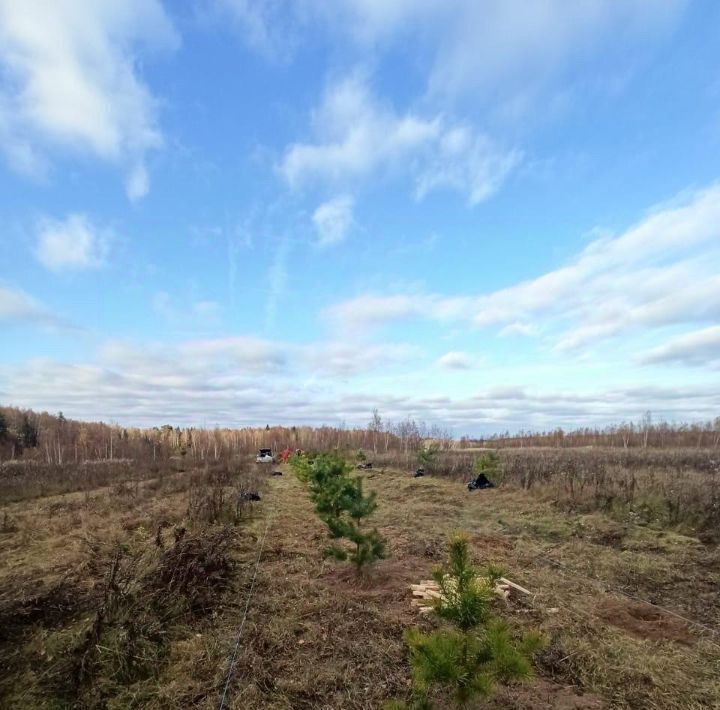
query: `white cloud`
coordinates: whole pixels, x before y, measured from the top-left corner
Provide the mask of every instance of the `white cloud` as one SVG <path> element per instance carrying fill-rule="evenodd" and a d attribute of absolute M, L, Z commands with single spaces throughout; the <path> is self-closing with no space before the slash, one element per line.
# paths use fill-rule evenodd
<path fill-rule="evenodd" d="M 464 351 L 451 351 L 439 357 L 436 363 L 440 368 L 451 370 L 471 370 L 476 368 L 478 364 L 478 360 Z"/>
<path fill-rule="evenodd" d="M 45 309 L 34 299 L 27 294 L 18 290 L 14 290 L 0 286 L 0 319 L 4 321 L 21 320 L 32 320 L 45 313 Z"/>
<path fill-rule="evenodd" d="M 603 51 L 623 49 L 623 70 L 633 63 L 632 47 L 664 36 L 676 26 L 688 0 L 635 0 L 631 2 L 610 2 L 606 0 L 580 0 L 570 3 L 565 0 L 391 0 L 299 0 L 289 4 L 274 0 L 216 0 L 216 4 L 229 14 L 249 46 L 274 59 L 287 56 L 301 40 L 303 35 L 317 37 L 318 28 L 324 31 L 326 41 L 347 51 L 349 47 L 380 58 L 402 42 L 412 42 L 414 62 L 427 76 L 428 94 L 435 98 L 474 97 L 517 108 L 525 115 L 536 105 L 542 91 L 565 72 Z M 605 68 L 612 63 L 603 57 Z"/>
<path fill-rule="evenodd" d="M 62 410 L 73 417 L 119 421 L 126 424 L 154 425 L 165 423 L 196 425 L 255 425 L 267 423 L 314 424 L 345 422 L 350 425 L 364 425 L 376 406 L 385 420 L 398 421 L 408 416 L 453 426 L 458 433 L 527 428 L 595 426 L 637 419 L 649 408 L 657 417 L 685 421 L 713 418 L 720 407 L 720 387 L 713 382 L 694 385 L 619 387 L 615 386 L 571 392 L 551 387 L 496 387 L 457 397 L 380 392 L 374 387 L 360 391 L 358 387 L 333 388 L 326 380 L 308 386 L 291 361 L 273 359 L 273 344 L 247 342 L 194 344 L 157 352 L 150 347 L 116 345 L 102 353 L 98 361 L 71 365 L 41 358 L 16 366 L 0 366 L 0 390 L 12 404 L 50 411 Z"/>
<path fill-rule="evenodd" d="M 687 1 L 683 0 L 642 0 L 638 2 L 616 3 L 599 0 L 582 0 L 568 4 L 563 0 L 545 0 L 529 3 L 525 0 L 466 0 L 451 4 L 439 1 L 427 4 L 425 16 L 418 16 L 409 6 L 404 16 L 396 18 L 396 23 L 419 22 L 426 28 L 431 24 L 437 28 L 434 39 L 435 54 L 428 81 L 430 92 L 441 96 L 476 93 L 507 100 L 535 94 L 573 63 L 581 62 L 604 46 L 661 35 L 674 25 Z M 530 100 L 525 98 L 526 105 L 530 108 Z M 401 31 L 397 23 L 394 32 Z"/>
<path fill-rule="evenodd" d="M 464 125 L 451 122 L 440 114 L 425 117 L 411 113 L 399 114 L 391 107 L 381 104 L 371 93 L 363 80 L 355 76 L 329 87 L 320 106 L 313 117 L 316 142 L 296 143 L 288 147 L 280 165 L 280 171 L 290 186 L 295 187 L 315 181 L 337 184 L 384 174 L 407 175 L 414 181 L 414 191 L 418 200 L 436 189 L 452 189 L 464 194 L 469 204 L 474 205 L 486 199 L 496 192 L 520 159 L 519 151 L 499 149 L 487 136 Z"/>
<path fill-rule="evenodd" d="M 330 306 L 325 310 L 324 315 L 336 324 L 349 329 L 362 328 L 396 320 L 402 320 L 412 316 L 424 315 L 426 306 L 431 297 L 414 297 L 410 295 L 401 295 L 379 296 L 368 294 Z"/>
<path fill-rule="evenodd" d="M 100 349 L 100 365 L 120 371 L 131 372 L 136 376 L 167 379 L 172 376 L 174 383 L 185 378 L 188 382 L 205 379 L 209 383 L 241 379 L 249 375 L 264 374 L 269 376 L 297 378 L 318 377 L 329 379 L 354 377 L 379 370 L 384 372 L 419 355 L 416 347 L 401 343 L 353 343 L 334 341 L 297 344 L 266 339 L 253 336 L 231 336 L 184 341 L 176 345 L 142 344 L 118 341 L 107 343 Z"/>
<path fill-rule="evenodd" d="M 57 329 L 64 329 L 72 327 L 66 320 L 54 314 L 44 305 L 24 291 L 7 287 L 0 285 L 0 323 L 37 325 Z"/>
<path fill-rule="evenodd" d="M 353 223 L 353 215 L 354 201 L 352 197 L 347 195 L 341 195 L 325 202 L 318 207 L 313 214 L 312 219 L 318 234 L 318 246 L 329 246 L 344 241 Z"/>
<path fill-rule="evenodd" d="M 224 338 L 217 338 L 210 340 L 192 340 L 182 344 L 180 348 L 181 352 L 194 357 L 227 358 L 232 361 L 243 360 L 250 362 L 264 362 L 269 364 L 273 367 L 284 362 L 285 358 L 281 354 L 281 347 L 271 341 L 251 336 L 233 336 Z"/>
<path fill-rule="evenodd" d="M 145 165 L 141 163 L 135 166 L 131 171 L 126 180 L 126 191 L 129 198 L 133 201 L 140 199 L 146 196 L 149 191 L 149 177 Z"/>
<path fill-rule="evenodd" d="M 671 363 L 689 366 L 714 367 L 720 366 L 720 326 L 713 326 L 695 331 L 676 337 L 644 354 L 639 361 L 644 364 L 656 364 Z"/>
<path fill-rule="evenodd" d="M 159 148 L 163 141 L 157 120 L 157 102 L 139 76 L 136 60 L 140 49 L 175 48 L 179 39 L 158 0 L 56 0 L 50 3 L 39 0 L 0 0 L 0 148 L 14 167 L 29 173 L 40 173 L 46 164 L 45 155 L 61 150 L 82 151 L 119 166 L 128 173 L 127 191 L 132 200 L 141 197 L 149 190 L 144 156 L 150 150 Z"/>
<path fill-rule="evenodd" d="M 609 48 L 623 47 L 624 69 L 632 62 L 631 46 L 666 35 L 678 22 L 688 0 L 640 0 L 633 2 L 608 2 L 604 0 L 581 0 L 571 3 L 561 0 L 458 0 L 451 2 L 440 0 L 344 0 L 333 4 L 318 3 L 320 13 L 339 37 L 352 36 L 363 48 L 371 45 L 374 50 L 389 49 L 397 42 L 412 41 L 418 57 L 427 58 L 428 94 L 440 100 L 455 97 L 478 97 L 525 115 L 535 107 L 542 93 L 569 69 Z M 604 58 L 605 71 L 611 63 Z"/>
<path fill-rule="evenodd" d="M 180 345 L 177 350 L 181 357 L 186 355 L 198 364 L 228 365 L 232 367 L 239 365 L 249 366 L 254 371 L 272 371 L 284 367 L 287 361 L 287 354 L 283 345 L 267 340 L 250 336 L 235 336 L 208 340 L 189 341 Z"/>
<path fill-rule="evenodd" d="M 35 254 L 40 263 L 48 269 L 57 272 L 65 270 L 79 270 L 99 267 L 104 263 L 112 237 L 111 233 L 107 230 L 100 229 L 93 224 L 85 214 L 71 214 L 63 220 L 42 219 L 38 226 Z"/>
<path fill-rule="evenodd" d="M 720 317 L 720 184 L 700 191 L 682 195 L 672 203 L 658 206 L 637 224 L 618 236 L 597 238 L 566 265 L 535 278 L 486 294 L 449 297 L 437 294 L 387 295 L 365 294 L 326 309 L 326 316 L 348 328 L 380 324 L 412 317 L 422 317 L 440 322 L 468 321 L 479 327 L 506 326 L 502 333 L 518 332 L 516 323 L 532 323 L 533 329 L 541 329 L 560 350 L 575 350 L 625 332 L 651 330 L 670 325 L 716 322 Z"/>
<path fill-rule="evenodd" d="M 307 345 L 295 350 L 301 367 L 306 368 L 313 374 L 347 377 L 373 371 L 388 372 L 396 365 L 406 363 L 419 353 L 418 348 L 407 344 L 347 342 L 331 342 Z"/>
<path fill-rule="evenodd" d="M 424 318 L 443 323 L 473 319 L 477 305 L 477 297 L 471 296 L 448 297 L 435 294 L 414 293 L 386 295 L 365 294 L 333 305 L 324 310 L 323 317 L 334 324 L 348 329 L 365 328 L 382 325 L 386 323 L 415 318 Z"/>
<path fill-rule="evenodd" d="M 487 136 L 478 133 L 465 126 L 456 126 L 447 129 L 440 139 L 437 148 L 429 157 L 427 166 L 416 177 L 416 197 L 421 199 L 434 190 L 446 188 L 466 194 L 469 205 L 476 205 L 490 197 L 498 191 L 508 176 L 520 161 L 521 155 L 518 150 L 501 152 Z"/>
<path fill-rule="evenodd" d="M 238 32 L 249 48 L 266 57 L 274 60 L 285 59 L 291 54 L 297 41 L 297 37 L 294 28 L 303 15 L 303 0 L 291 3 L 275 0 L 211 0 L 203 4 L 202 11 L 207 19 L 214 20 L 213 25 L 229 26 Z"/>

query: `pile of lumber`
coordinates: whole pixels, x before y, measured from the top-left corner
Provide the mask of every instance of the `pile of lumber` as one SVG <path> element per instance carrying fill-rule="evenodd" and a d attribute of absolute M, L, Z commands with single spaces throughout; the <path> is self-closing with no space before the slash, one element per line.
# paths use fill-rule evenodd
<path fill-rule="evenodd" d="M 442 593 L 439 584 L 433 580 L 422 580 L 417 584 L 411 584 L 410 587 L 413 597 L 411 604 L 417 608 L 421 614 L 426 614 L 432 611 L 434 601 L 442 598 Z M 511 594 L 521 594 L 529 596 L 533 593 L 523 587 L 503 577 L 496 582 L 494 589 L 495 594 L 506 601 L 510 598 Z"/>

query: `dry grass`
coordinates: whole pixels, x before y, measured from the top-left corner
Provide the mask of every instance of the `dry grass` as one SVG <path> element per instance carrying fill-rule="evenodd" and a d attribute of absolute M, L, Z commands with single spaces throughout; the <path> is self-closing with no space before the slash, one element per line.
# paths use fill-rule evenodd
<path fill-rule="evenodd" d="M 460 477 L 413 477 L 393 470 L 366 472 L 366 487 L 377 492 L 379 505 L 374 521 L 387 539 L 391 556 L 359 579 L 347 566 L 322 559 L 327 535 L 301 485 L 290 475 L 269 478 L 269 471 L 243 474 L 242 487 L 267 487 L 261 503 L 237 516 L 230 504 L 238 482 L 221 470 L 169 471 L 138 481 L 115 480 L 97 489 L 18 501 L 4 507 L 10 523 L 0 535 L 0 706 L 23 708 L 77 707 L 217 708 L 250 586 L 260 539 L 270 523 L 229 695 L 231 708 L 379 708 L 386 699 L 407 695 L 409 671 L 403 633 L 411 624 L 431 625 L 411 607 L 408 584 L 424 578 L 442 560 L 448 533 L 463 529 L 471 535 L 477 561 L 502 565 L 508 577 L 533 591 L 533 598 L 514 599 L 502 612 L 519 625 L 542 629 L 549 645 L 538 660 L 538 678 L 530 684 L 507 687 L 485 705 L 496 708 L 720 708 L 720 637 L 622 594 L 652 601 L 711 628 L 720 629 L 720 555 L 715 544 L 703 544 L 695 537 L 606 512 L 557 507 L 541 486 L 526 490 L 512 485 L 492 490 L 467 492 Z M 117 544 L 126 548 L 127 606 L 118 605 L 114 630 L 122 629 L 128 610 L 162 626 L 162 642 L 143 632 L 140 657 L 153 662 L 129 669 L 95 650 L 87 665 L 97 673 L 75 694 L 58 680 L 63 649 L 79 649 L 97 620 Z M 215 567 L 201 553 L 219 539 L 228 540 Z M 94 645 L 127 650 L 127 637 L 113 633 Z M 193 586 L 215 570 L 219 584 Z M 173 608 L 178 615 L 169 623 L 161 612 Z M 185 535 L 176 543 L 174 533 L 184 527 Z"/>
<path fill-rule="evenodd" d="M 618 520 L 699 535 L 703 540 L 720 543 L 720 452 L 716 449 L 615 449 L 586 447 L 581 449 L 506 449 L 498 451 L 500 467 L 495 479 L 504 485 L 534 491 L 563 510 L 582 513 L 600 511 Z M 469 480 L 480 451 L 454 450 L 441 453 L 430 466 L 433 475 L 460 480 Z M 416 464 L 416 455 L 393 452 L 382 457 L 383 462 L 390 466 L 410 471 Z"/>
<path fill-rule="evenodd" d="M 539 678 L 530 686 L 505 689 L 486 706 L 510 708 L 580 708 L 603 707 L 696 708 L 720 707 L 720 688 L 717 677 L 720 649 L 711 635 L 606 588 L 639 595 L 654 591 L 648 597 L 706 624 L 719 625 L 717 593 L 697 600 L 697 588 L 708 589 L 719 582 L 716 551 L 695 540 L 639 527 L 619 532 L 615 522 L 602 515 L 569 515 L 560 513 L 530 492 L 503 489 L 469 493 L 458 483 L 435 478 L 416 479 L 389 471 L 368 474 L 368 487 L 378 492 L 377 523 L 391 545 L 392 558 L 381 563 L 362 581 L 347 570 L 322 560 L 320 552 L 325 542 L 321 526 L 314 521 L 310 505 L 293 480 L 274 481 L 268 505 L 278 508 L 271 529 L 271 545 L 261 567 L 261 583 L 233 686 L 234 708 L 380 708 L 385 698 L 407 694 L 408 669 L 402 633 L 411 624 L 424 623 L 410 606 L 407 585 L 425 576 L 442 559 L 446 537 L 453 528 L 471 532 L 479 561 L 502 564 L 511 578 L 536 592 L 531 602 L 514 604 L 507 612 L 518 624 L 542 628 L 550 642 L 539 662 Z"/>
<path fill-rule="evenodd" d="M 234 592 L 244 548 L 256 544 L 252 533 L 243 529 L 254 517 L 247 503 L 237 501 L 238 490 L 263 483 L 254 471 L 219 466 L 192 471 L 160 471 L 154 479 L 120 478 L 98 488 L 37 499 L 34 478 L 23 499 L 4 507 L 13 528 L 0 534 L 0 703 L 4 708 L 161 706 L 166 698 L 176 708 L 174 691 L 166 691 L 160 678 L 184 664 L 193 668 L 179 691 L 204 669 L 203 694 L 214 693 L 213 675 L 225 650 L 220 641 L 211 642 L 223 603 Z M 198 639 L 206 639 L 209 651 L 198 652 Z M 199 658 L 185 658 L 185 652 L 199 653 Z"/>

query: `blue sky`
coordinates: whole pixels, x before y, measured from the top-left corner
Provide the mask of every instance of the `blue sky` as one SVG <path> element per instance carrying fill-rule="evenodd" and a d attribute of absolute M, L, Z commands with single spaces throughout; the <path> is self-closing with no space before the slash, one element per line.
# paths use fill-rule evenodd
<path fill-rule="evenodd" d="M 455 0 L 295 0 L 221 0 L 175 3 L 153 0 L 0 1 L 0 402 L 127 424 L 366 423 L 375 407 L 389 421 L 411 416 L 465 433 L 593 425 L 637 419 L 649 408 L 657 418 L 695 421 L 720 415 L 720 5 L 709 0 Z"/>

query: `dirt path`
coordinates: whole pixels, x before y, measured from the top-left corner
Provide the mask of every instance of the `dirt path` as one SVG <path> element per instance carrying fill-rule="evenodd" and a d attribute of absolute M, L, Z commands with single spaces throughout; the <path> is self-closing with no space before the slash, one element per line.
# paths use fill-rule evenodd
<path fill-rule="evenodd" d="M 368 475 L 367 487 L 377 489 L 382 502 L 377 514 L 377 524 L 389 542 L 391 557 L 379 563 L 366 578 L 358 578 L 348 566 L 323 560 L 322 552 L 327 543 L 325 528 L 316 518 L 305 490 L 287 471 L 284 476 L 271 478 L 263 505 L 263 517 L 255 522 L 255 535 L 260 535 L 270 515 L 271 522 L 231 692 L 230 708 L 380 708 L 386 699 L 406 696 L 409 674 L 403 631 L 419 622 L 417 613 L 410 605 L 409 583 L 427 576 L 434 565 L 442 559 L 445 536 L 459 523 L 469 524 L 476 510 L 468 511 L 447 493 L 458 485 L 443 481 L 411 481 L 393 472 Z M 487 707 L 522 708 L 602 708 L 600 701 L 541 678 L 531 687 L 520 687 L 500 693 Z M 492 550 L 510 551 L 513 545 L 503 535 L 492 534 Z M 447 500 L 427 507 L 442 492 Z"/>
<path fill-rule="evenodd" d="M 272 516 L 258 577 L 258 583 L 245 631 L 245 642 L 238 660 L 230 708 L 259 708 L 380 707 L 383 700 L 404 688 L 406 673 L 403 663 L 402 633 L 405 623 L 397 618 L 397 605 L 388 603 L 388 589 L 378 582 L 384 572 L 366 589 L 344 569 L 324 560 L 322 552 L 327 543 L 325 530 L 314 514 L 306 492 L 293 476 L 286 474 L 281 477 L 272 477 L 263 505 L 265 516 Z M 257 520 L 255 531 L 259 535 L 266 520 Z"/>

